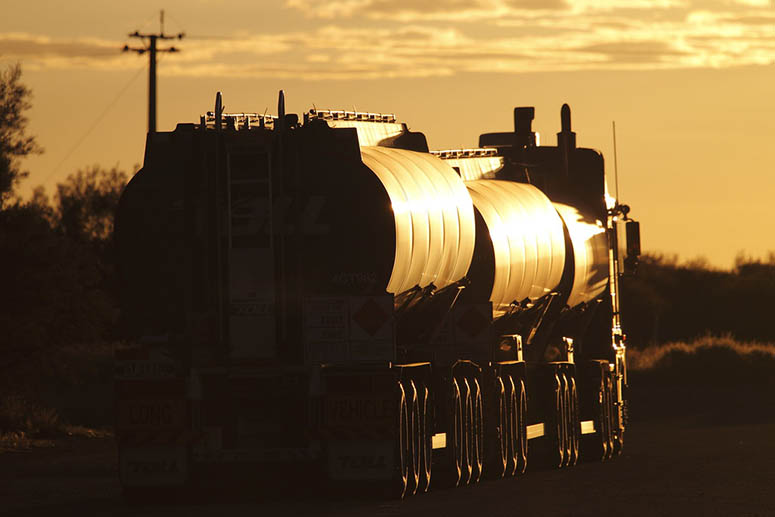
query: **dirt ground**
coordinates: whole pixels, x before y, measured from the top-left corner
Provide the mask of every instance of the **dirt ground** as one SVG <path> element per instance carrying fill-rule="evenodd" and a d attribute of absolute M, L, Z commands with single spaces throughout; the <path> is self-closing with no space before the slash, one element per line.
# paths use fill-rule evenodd
<path fill-rule="evenodd" d="M 708 394 L 707 390 L 685 391 L 678 396 L 673 390 L 643 387 L 633 395 L 634 415 L 623 456 L 609 463 L 585 463 L 571 469 L 530 472 L 521 478 L 485 481 L 474 487 L 437 490 L 396 503 L 365 498 L 347 499 L 323 495 L 314 483 L 299 480 L 285 484 L 283 490 L 261 495 L 260 490 L 227 498 L 199 498 L 195 505 L 184 502 L 129 507 L 122 499 L 116 473 L 116 451 L 111 439 L 71 439 L 60 441 L 55 448 L 0 454 L 0 513 L 11 515 L 94 515 L 139 516 L 190 515 L 194 516 L 289 515 L 385 516 L 422 515 L 468 516 L 472 515 L 573 516 L 766 516 L 775 515 L 775 416 L 767 393 L 752 397 L 720 390 Z M 692 404 L 693 396 L 704 404 Z"/>

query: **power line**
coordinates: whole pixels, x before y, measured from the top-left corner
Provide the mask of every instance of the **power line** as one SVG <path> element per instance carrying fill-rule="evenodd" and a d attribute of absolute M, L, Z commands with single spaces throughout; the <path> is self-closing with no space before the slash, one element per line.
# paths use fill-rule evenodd
<path fill-rule="evenodd" d="M 112 100 L 95 120 L 88 129 L 70 149 L 63 158 L 44 180 L 41 184 L 45 185 L 49 182 L 67 160 L 78 148 L 92 132 L 124 94 L 145 69 L 141 67 L 130 80 L 126 83 Z"/>

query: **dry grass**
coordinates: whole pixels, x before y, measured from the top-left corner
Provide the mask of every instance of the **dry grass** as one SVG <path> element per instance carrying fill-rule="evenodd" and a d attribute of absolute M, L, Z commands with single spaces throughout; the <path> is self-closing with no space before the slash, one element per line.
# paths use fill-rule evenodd
<path fill-rule="evenodd" d="M 732 352 L 743 361 L 753 360 L 775 361 L 775 343 L 745 342 L 738 341 L 730 335 L 716 336 L 707 335 L 696 339 L 690 343 L 680 342 L 674 342 L 651 346 L 642 349 L 628 348 L 627 353 L 628 366 L 631 370 L 638 371 L 652 370 L 671 366 L 677 356 L 683 357 L 687 356 L 696 358 L 717 352 L 725 356 Z"/>
<path fill-rule="evenodd" d="M 0 399 L 0 452 L 43 447 L 53 447 L 55 443 L 53 439 L 66 437 L 101 438 L 112 436 L 110 431 L 103 429 L 94 429 L 78 425 L 71 425 L 62 420 L 55 409 L 32 403 L 21 395 L 6 395 Z"/>
<path fill-rule="evenodd" d="M 51 408 L 42 407 L 31 402 L 22 395 L 6 395 L 0 398 L 0 431 L 7 433 L 20 433 L 25 436 L 33 435 L 42 438 L 51 437 L 59 433 L 63 425 L 56 410 Z"/>
<path fill-rule="evenodd" d="M 109 436 L 111 431 L 78 425 L 83 423 L 72 415 L 62 418 L 63 414 L 67 415 L 68 401 L 61 397 L 52 398 L 51 394 L 71 393 L 77 387 L 100 387 L 111 381 L 113 373 L 113 353 L 118 343 L 105 343 L 87 346 L 68 346 L 33 356 L 17 367 L 3 372 L 0 393 L 0 451 L 28 449 L 34 447 L 51 447 L 55 439 L 69 437 L 95 438 Z M 98 426 L 109 426 L 108 422 L 90 422 Z"/>
<path fill-rule="evenodd" d="M 703 336 L 689 343 L 668 343 L 639 350 L 632 348 L 627 351 L 629 370 L 638 376 L 651 378 L 655 381 L 672 385 L 700 385 L 721 387 L 725 386 L 731 389 L 741 389 L 745 386 L 775 386 L 775 343 L 741 342 L 728 335 L 723 336 Z"/>

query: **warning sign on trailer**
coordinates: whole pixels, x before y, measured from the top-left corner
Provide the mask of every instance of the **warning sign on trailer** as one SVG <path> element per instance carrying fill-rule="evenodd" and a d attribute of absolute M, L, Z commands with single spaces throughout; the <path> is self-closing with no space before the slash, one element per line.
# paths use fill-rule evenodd
<path fill-rule="evenodd" d="M 355 340 L 387 340 L 392 341 L 393 335 L 392 315 L 393 311 L 393 301 L 391 295 L 381 297 L 350 297 L 351 338 Z"/>
<path fill-rule="evenodd" d="M 394 361 L 394 351 L 393 296 L 377 296 L 375 297 L 339 297 L 309 298 L 305 300 L 303 325 L 305 352 L 305 361 L 309 364 L 322 362 L 363 361 Z"/>
<path fill-rule="evenodd" d="M 463 344 L 470 346 L 490 344 L 491 338 L 492 307 L 490 303 L 484 304 L 460 304 L 446 317 L 442 328 L 436 337 L 435 343 L 440 345 Z"/>

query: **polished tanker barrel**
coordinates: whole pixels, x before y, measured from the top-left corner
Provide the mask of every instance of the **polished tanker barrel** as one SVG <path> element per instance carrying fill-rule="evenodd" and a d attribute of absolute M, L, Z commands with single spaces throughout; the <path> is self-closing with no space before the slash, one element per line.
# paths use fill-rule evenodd
<path fill-rule="evenodd" d="M 605 229 L 602 222 L 593 218 L 586 217 L 574 207 L 555 202 L 555 206 L 568 230 L 572 247 L 574 270 L 573 281 L 567 303 L 571 307 L 593 300 L 603 292 L 608 282 L 608 244 Z"/>
<path fill-rule="evenodd" d="M 397 296 L 417 288 L 432 287 L 427 293 L 453 285 L 465 277 L 472 259 L 475 240 L 474 212 L 472 202 L 464 183 L 452 168 L 431 154 L 378 146 L 360 146 L 356 157 L 329 156 L 324 162 L 311 160 L 310 166 L 304 168 L 304 183 L 311 200 L 321 199 L 320 212 L 315 214 L 314 227 L 322 230 L 317 232 L 306 231 L 304 237 L 304 291 L 311 296 L 336 294 L 353 295 L 372 295 L 386 292 Z"/>
<path fill-rule="evenodd" d="M 361 147 L 363 163 L 380 179 L 389 197 L 395 221 L 395 233 L 396 241 L 393 268 L 386 290 L 391 293 L 398 294 L 416 286 L 425 287 L 431 284 L 441 289 L 463 278 L 468 270 L 472 257 L 474 245 L 474 216 L 470 198 L 463 183 L 451 167 L 432 155 L 403 150 L 378 147 Z"/>
<path fill-rule="evenodd" d="M 514 304 L 526 300 L 535 301 L 558 287 L 563 274 L 566 250 L 562 221 L 549 199 L 538 189 L 531 185 L 499 180 L 483 180 L 465 182 L 475 207 L 483 223 L 484 228 L 477 228 L 477 252 L 469 274 L 475 290 L 479 290 L 483 287 L 491 288 L 489 296 L 496 316 L 505 312 Z"/>

